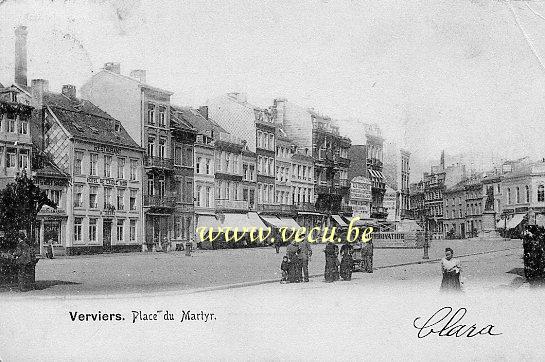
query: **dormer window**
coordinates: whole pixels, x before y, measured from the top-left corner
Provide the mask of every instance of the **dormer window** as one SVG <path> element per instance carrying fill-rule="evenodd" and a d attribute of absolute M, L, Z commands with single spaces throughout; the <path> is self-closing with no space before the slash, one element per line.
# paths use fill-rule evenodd
<path fill-rule="evenodd" d="M 120 132 L 121 128 L 120 123 L 116 122 L 114 125 L 115 132 Z"/>

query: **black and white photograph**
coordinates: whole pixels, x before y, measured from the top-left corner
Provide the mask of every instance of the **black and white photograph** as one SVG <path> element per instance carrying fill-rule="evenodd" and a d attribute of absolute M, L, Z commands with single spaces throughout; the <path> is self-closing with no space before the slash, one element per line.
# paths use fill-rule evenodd
<path fill-rule="evenodd" d="M 0 0 L 0 361 L 205 361 L 306 360 L 425 361 L 545 361 L 545 38 L 545 1 L 539 0 L 253 0 Z"/>

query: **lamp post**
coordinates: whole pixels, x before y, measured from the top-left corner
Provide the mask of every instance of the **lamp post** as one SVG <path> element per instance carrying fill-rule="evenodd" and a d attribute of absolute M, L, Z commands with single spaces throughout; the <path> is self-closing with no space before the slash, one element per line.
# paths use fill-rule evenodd
<path fill-rule="evenodd" d="M 426 208 L 424 211 L 425 231 L 423 249 L 423 258 L 424 260 L 429 259 L 428 250 L 429 252 L 429 248 L 428 229 L 428 214 Z"/>

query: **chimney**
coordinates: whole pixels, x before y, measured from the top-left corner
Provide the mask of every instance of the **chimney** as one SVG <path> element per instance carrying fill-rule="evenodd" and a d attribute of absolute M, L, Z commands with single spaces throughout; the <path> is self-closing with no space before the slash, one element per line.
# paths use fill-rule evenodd
<path fill-rule="evenodd" d="M 280 125 L 284 125 L 285 115 L 286 99 L 284 98 L 278 98 L 274 100 L 274 107 L 276 110 L 276 123 Z"/>
<path fill-rule="evenodd" d="M 15 59 L 14 78 L 15 84 L 23 86 L 27 86 L 27 36 L 28 32 L 26 26 L 18 26 L 15 30 Z"/>
<path fill-rule="evenodd" d="M 120 63 L 110 62 L 107 63 L 106 62 L 103 69 L 117 74 L 120 74 Z"/>
<path fill-rule="evenodd" d="M 41 109 L 43 105 L 43 99 L 44 93 L 49 91 L 49 84 L 47 80 L 43 79 L 33 79 L 31 82 L 31 92 L 32 100 L 31 105 L 36 109 Z"/>
<path fill-rule="evenodd" d="M 146 70 L 138 69 L 136 70 L 132 70 L 130 73 L 130 77 L 137 79 L 138 81 L 142 83 L 146 83 Z"/>
<path fill-rule="evenodd" d="M 198 112 L 206 119 L 208 120 L 209 119 L 208 110 L 208 106 L 202 106 L 198 108 Z"/>
<path fill-rule="evenodd" d="M 71 99 L 75 99 L 76 97 L 76 87 L 73 85 L 67 84 L 69 85 L 63 85 L 62 88 L 62 94 L 68 98 Z"/>

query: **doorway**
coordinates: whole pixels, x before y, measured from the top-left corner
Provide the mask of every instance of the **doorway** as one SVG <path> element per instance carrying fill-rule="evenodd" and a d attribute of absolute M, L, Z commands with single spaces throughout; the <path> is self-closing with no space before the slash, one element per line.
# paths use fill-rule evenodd
<path fill-rule="evenodd" d="M 103 251 L 110 252 L 111 250 L 112 224 L 112 220 L 103 220 Z"/>

